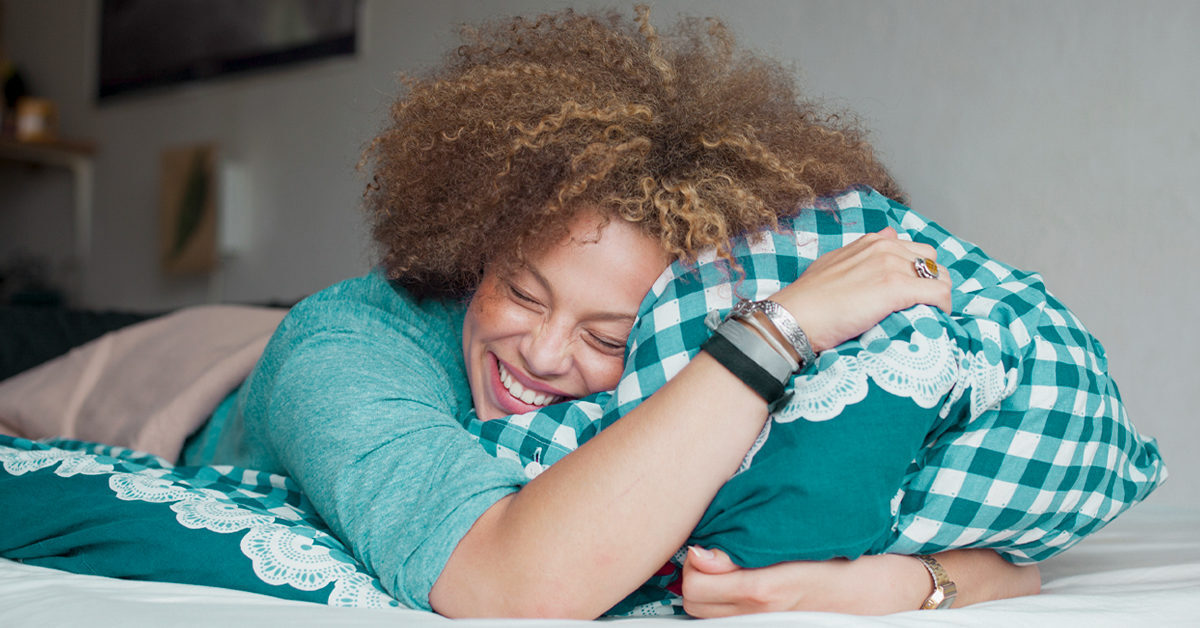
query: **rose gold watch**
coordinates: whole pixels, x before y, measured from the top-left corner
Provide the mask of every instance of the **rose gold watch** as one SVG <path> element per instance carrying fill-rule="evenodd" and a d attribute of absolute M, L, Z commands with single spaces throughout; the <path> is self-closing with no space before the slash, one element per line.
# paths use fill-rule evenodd
<path fill-rule="evenodd" d="M 933 591 L 926 599 L 921 606 L 921 610 L 947 609 L 951 607 L 957 595 L 957 586 L 949 577 L 945 570 L 936 559 L 928 555 L 915 555 L 932 577 L 933 581 Z"/>

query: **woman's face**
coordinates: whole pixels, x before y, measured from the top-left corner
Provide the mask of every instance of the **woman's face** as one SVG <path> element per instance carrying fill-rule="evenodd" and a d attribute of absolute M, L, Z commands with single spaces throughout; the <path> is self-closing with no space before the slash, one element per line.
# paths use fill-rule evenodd
<path fill-rule="evenodd" d="M 463 333 L 464 353 L 474 405 L 479 419 L 488 420 L 531 411 L 556 402 L 614 388 L 622 374 L 625 345 L 641 301 L 670 261 L 657 242 L 641 234 L 634 226 L 615 218 L 601 229 L 601 220 L 593 213 L 584 213 L 572 224 L 569 236 L 505 278 L 489 269 L 473 297 L 465 318 Z"/>

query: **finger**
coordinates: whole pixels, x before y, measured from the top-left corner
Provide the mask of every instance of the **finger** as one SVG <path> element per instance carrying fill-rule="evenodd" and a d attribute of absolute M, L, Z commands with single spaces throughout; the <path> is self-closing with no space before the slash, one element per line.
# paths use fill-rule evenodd
<path fill-rule="evenodd" d="M 913 257 L 918 257 L 927 258 L 934 261 L 938 260 L 937 251 L 934 247 L 927 244 L 902 240 L 898 241 L 902 243 L 906 249 L 910 251 Z"/>
<path fill-rule="evenodd" d="M 946 268 L 939 265 L 939 273 L 936 279 L 930 279 L 922 277 L 914 277 L 912 285 L 914 290 L 915 304 L 920 303 L 936 307 L 948 314 L 952 314 L 952 281 Z"/>
<path fill-rule="evenodd" d="M 889 226 L 882 229 L 876 232 L 869 232 L 863 234 L 850 243 L 840 248 L 846 248 L 855 245 L 862 246 L 874 242 L 890 240 L 894 240 L 899 237 L 895 229 Z"/>
<path fill-rule="evenodd" d="M 892 227 L 887 227 L 882 230 L 864 235 L 847 245 L 843 246 L 840 250 L 844 249 L 848 253 L 855 251 L 869 250 L 881 247 L 885 248 L 894 246 L 901 242 L 896 231 Z"/>
<path fill-rule="evenodd" d="M 937 261 L 937 251 L 930 245 L 897 238 L 888 239 L 878 238 L 872 238 L 869 242 L 864 242 L 860 250 L 854 251 L 855 256 L 847 260 L 855 264 L 860 264 L 872 258 L 883 258 L 895 256 L 905 260 L 909 265 L 913 264 L 915 260 L 927 258 L 935 262 Z M 847 253 L 852 253 L 848 249 Z"/>
<path fill-rule="evenodd" d="M 939 271 L 938 280 L 943 284 L 942 301 L 936 305 L 944 311 L 948 315 L 953 313 L 953 280 L 948 268 L 939 265 Z"/>
<path fill-rule="evenodd" d="M 953 281 L 948 268 L 937 262 L 937 250 L 926 244 L 901 241 L 905 246 L 908 253 L 912 255 L 911 259 L 906 259 L 904 270 L 905 274 L 911 273 L 921 279 L 928 279 L 917 274 L 916 265 L 919 259 L 927 259 L 934 262 L 937 268 L 936 281 L 944 284 L 946 292 L 953 287 Z M 927 303 L 931 305 L 937 305 L 949 313 L 949 299 L 939 299 L 937 303 Z M 943 303 L 947 307 L 942 307 Z"/>
<path fill-rule="evenodd" d="M 709 574 L 699 571 L 689 552 L 689 556 L 685 561 L 682 572 L 681 593 L 685 600 L 689 600 L 694 603 L 715 604 L 725 604 L 737 598 L 737 573 Z"/>
<path fill-rule="evenodd" d="M 726 553 L 719 549 L 710 550 L 693 545 L 689 550 L 686 560 L 699 572 L 712 575 L 728 573 L 740 569 Z"/>
<path fill-rule="evenodd" d="M 866 252 L 874 250 L 878 247 L 888 247 L 898 242 L 898 237 L 894 229 L 888 227 L 878 232 L 867 233 L 840 247 L 827 252 L 818 257 L 817 261 L 825 260 L 826 264 L 837 260 L 853 258 Z"/>
<path fill-rule="evenodd" d="M 745 614 L 747 613 L 734 604 L 694 602 L 685 598 L 683 603 L 685 612 L 692 617 L 701 618 L 719 618 Z"/>
<path fill-rule="evenodd" d="M 953 280 L 949 268 L 941 264 L 938 264 L 938 280 L 944 283 L 948 289 L 953 289 Z"/>
<path fill-rule="evenodd" d="M 902 254 L 876 258 L 878 271 L 868 271 L 878 273 L 881 290 L 875 294 L 887 299 L 884 295 L 890 295 L 889 301 L 893 311 L 900 311 L 918 304 L 923 304 L 937 307 L 947 313 L 951 313 L 951 297 L 952 281 L 948 268 L 934 262 L 938 270 L 936 277 L 931 279 L 918 274 L 916 258 L 905 258 Z"/>
<path fill-rule="evenodd" d="M 926 282 L 925 288 L 929 294 L 921 301 L 927 304 L 935 306 L 949 315 L 952 311 L 952 296 L 953 280 L 947 267 L 934 261 L 938 271 L 935 278 L 932 282 L 928 278 L 917 276 L 919 280 Z M 916 268 L 913 273 L 916 274 Z"/>

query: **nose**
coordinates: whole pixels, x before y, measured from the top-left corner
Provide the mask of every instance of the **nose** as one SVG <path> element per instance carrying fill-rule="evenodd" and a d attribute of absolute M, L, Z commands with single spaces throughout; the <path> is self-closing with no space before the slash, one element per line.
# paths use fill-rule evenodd
<path fill-rule="evenodd" d="M 520 348 L 526 367 L 531 375 L 543 378 L 564 374 L 569 369 L 571 361 L 570 338 L 570 327 L 551 319 L 543 321 L 526 335 L 521 344 Z"/>

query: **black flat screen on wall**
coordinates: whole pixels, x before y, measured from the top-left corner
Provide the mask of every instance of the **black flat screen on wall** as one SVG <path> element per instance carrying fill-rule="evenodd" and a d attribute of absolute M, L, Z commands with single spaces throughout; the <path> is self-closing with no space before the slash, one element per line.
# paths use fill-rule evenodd
<path fill-rule="evenodd" d="M 101 5 L 98 97 L 103 100 L 114 96 L 235 73 L 297 63 L 335 55 L 355 54 L 358 16 L 358 0 L 103 0 Z"/>

